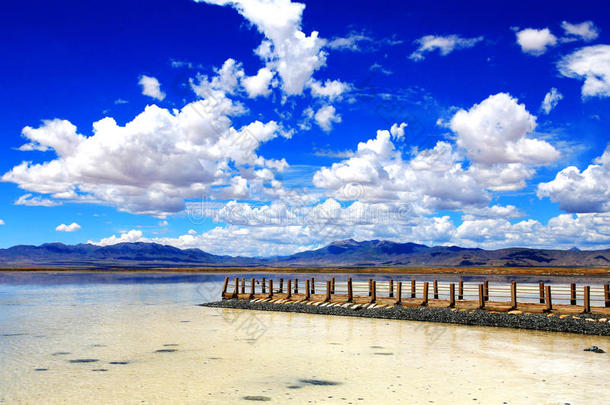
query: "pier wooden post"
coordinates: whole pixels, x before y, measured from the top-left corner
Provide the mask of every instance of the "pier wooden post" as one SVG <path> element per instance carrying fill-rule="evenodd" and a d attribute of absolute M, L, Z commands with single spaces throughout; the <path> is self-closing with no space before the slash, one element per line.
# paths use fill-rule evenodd
<path fill-rule="evenodd" d="M 347 292 L 348 296 L 347 298 L 347 302 L 352 302 L 353 300 L 353 293 L 352 278 L 348 278 L 347 287 Z"/>
<path fill-rule="evenodd" d="M 331 298 L 331 282 L 329 279 L 327 282 L 326 289 L 326 293 L 325 302 L 329 302 Z"/>
<path fill-rule="evenodd" d="M 280 278 L 279 281 L 279 293 L 283 293 L 283 280 L 284 282 L 283 278 Z"/>
<path fill-rule="evenodd" d="M 241 293 L 244 294 L 245 294 L 245 287 L 246 281 L 245 283 L 245 278 L 242 278 L 241 283 Z"/>
<path fill-rule="evenodd" d="M 416 282 L 415 280 L 411 280 L 411 298 L 416 298 Z"/>
<path fill-rule="evenodd" d="M 610 307 L 610 284 L 605 284 L 604 287 L 604 294 L 605 306 L 606 308 Z"/>
<path fill-rule="evenodd" d="M 271 278 L 269 281 L 269 291 L 268 298 L 272 298 L 273 296 L 273 281 Z"/>
<path fill-rule="evenodd" d="M 517 309 L 517 286 L 516 282 L 513 281 L 511 284 L 511 309 Z"/>
<path fill-rule="evenodd" d="M 427 306 L 428 304 L 428 288 L 429 284 L 428 282 L 424 282 L 423 291 L 423 297 L 422 306 Z"/>
<path fill-rule="evenodd" d="M 394 295 L 394 292 L 393 279 L 389 280 L 389 296 L 391 299 Z"/>
<path fill-rule="evenodd" d="M 331 279 L 331 294 L 335 294 L 335 279 L 333 276 Z"/>
<path fill-rule="evenodd" d="M 433 283 L 433 289 L 434 299 L 438 299 L 439 298 L 438 289 L 438 284 L 437 280 L 434 280 Z"/>
<path fill-rule="evenodd" d="M 484 289 L 484 299 L 485 301 L 489 301 L 489 284 L 487 280 L 485 280 L 483 285 Z"/>
<path fill-rule="evenodd" d="M 371 298 L 370 302 L 372 303 L 376 302 L 376 281 L 373 280 L 371 283 Z"/>
<path fill-rule="evenodd" d="M 312 295 L 315 294 L 315 280 L 313 276 L 311 279 L 311 293 Z"/>
<path fill-rule="evenodd" d="M 368 280 L 369 286 L 369 290 L 368 295 L 371 296 L 372 296 L 372 286 L 373 280 L 371 279 Z"/>
<path fill-rule="evenodd" d="M 227 290 L 229 279 L 229 277 L 227 276 L 224 281 L 222 293 L 222 297 L 224 298 L 224 296 Z"/>
<path fill-rule="evenodd" d="M 294 293 L 297 294 L 298 294 L 298 279 L 295 278 L 294 283 Z"/>
<path fill-rule="evenodd" d="M 458 289 L 458 300 L 463 300 L 464 294 L 464 284 L 462 280 L 459 280 Z"/>
<path fill-rule="evenodd" d="M 571 283 L 570 286 L 570 305 L 575 305 L 577 304 L 576 289 L 576 285 L 575 283 Z"/>
<path fill-rule="evenodd" d="M 308 278 L 306 281 L 306 287 L 305 285 L 306 291 L 306 295 L 305 299 L 308 300 L 311 298 L 310 281 Z"/>
<path fill-rule="evenodd" d="M 450 299 L 449 307 L 453 308 L 454 306 L 455 308 L 455 284 L 453 283 L 452 282 L 449 286 L 449 301 Z"/>
<path fill-rule="evenodd" d="M 266 292 L 266 280 L 263 276 L 261 283 L 262 293 L 265 294 Z"/>
<path fill-rule="evenodd" d="M 397 284 L 397 295 L 396 304 L 399 305 L 401 304 L 402 298 L 402 282 L 398 281 Z"/>
<path fill-rule="evenodd" d="M 292 280 L 288 279 L 290 280 L 287 280 L 287 299 L 290 299 L 292 294 L 292 286 L 291 284 Z"/>
<path fill-rule="evenodd" d="M 552 305 L 551 286 L 549 285 L 548 284 L 545 288 L 545 293 L 546 305 L 545 310 L 550 312 L 551 310 L 552 312 Z"/>
<path fill-rule="evenodd" d="M 584 311 L 585 313 L 589 313 L 590 311 L 590 288 L 589 286 L 585 286 L 584 289 Z"/>
<path fill-rule="evenodd" d="M 238 297 L 239 287 L 239 278 L 236 277 L 235 280 L 235 286 L 233 296 L 233 298 L 237 298 Z"/>
<path fill-rule="evenodd" d="M 484 292 L 484 288 L 483 284 L 479 284 L 478 288 L 479 290 L 479 309 L 484 309 L 485 307 Z"/>
<path fill-rule="evenodd" d="M 255 293 L 255 279 L 253 278 L 251 278 L 251 286 L 250 299 L 252 299 L 254 297 Z"/>
<path fill-rule="evenodd" d="M 544 282 L 539 282 L 539 302 L 541 303 L 545 303 L 544 294 Z"/>

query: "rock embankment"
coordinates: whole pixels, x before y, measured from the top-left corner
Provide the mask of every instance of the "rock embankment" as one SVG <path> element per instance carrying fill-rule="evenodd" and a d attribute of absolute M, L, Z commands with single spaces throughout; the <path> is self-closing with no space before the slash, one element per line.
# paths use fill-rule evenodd
<path fill-rule="evenodd" d="M 443 308 L 390 306 L 386 305 L 328 304 L 301 302 L 294 302 L 282 300 L 278 302 L 262 302 L 255 300 L 226 299 L 216 302 L 200 304 L 205 307 L 226 308 L 301 313 L 387 319 L 436 322 L 453 324 L 500 327 L 593 335 L 610 336 L 610 320 L 594 314 L 566 315 L 560 316 L 549 314 L 524 313 L 520 311 L 502 312 L 492 312 L 478 309 L 472 310 L 466 310 Z"/>

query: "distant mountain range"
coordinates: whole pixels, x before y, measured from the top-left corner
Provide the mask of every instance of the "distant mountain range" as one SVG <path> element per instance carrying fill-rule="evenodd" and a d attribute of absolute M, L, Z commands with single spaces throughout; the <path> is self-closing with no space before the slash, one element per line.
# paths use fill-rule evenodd
<path fill-rule="evenodd" d="M 69 245 L 58 243 L 49 243 L 38 246 L 22 245 L 0 250 L 0 268 L 28 268 L 37 267 L 60 268 L 112 268 L 221 267 L 249 266 L 256 267 L 268 266 L 273 267 L 422 267 L 426 266 L 447 267 L 495 266 L 500 267 L 526 267 L 531 266 L 554 267 L 567 266 L 590 267 L 610 267 L 610 250 L 582 251 L 577 249 L 563 250 L 552 250 L 517 248 L 490 250 L 452 246 L 440 246 L 430 247 L 418 244 L 375 240 L 358 242 L 350 239 L 335 242 L 323 248 L 290 255 L 261 258 L 239 257 L 214 255 L 198 249 L 183 249 L 152 243 L 124 243 L 108 246 L 98 246 L 89 244 Z"/>

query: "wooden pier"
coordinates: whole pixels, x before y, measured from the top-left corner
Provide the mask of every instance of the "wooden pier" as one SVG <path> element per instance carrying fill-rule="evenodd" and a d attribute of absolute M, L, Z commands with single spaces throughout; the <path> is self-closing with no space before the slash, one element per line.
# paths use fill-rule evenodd
<path fill-rule="evenodd" d="M 258 302 L 304 303 L 309 305 L 378 308 L 390 308 L 395 306 L 410 307 L 424 306 L 434 308 L 450 308 L 454 310 L 468 310 L 479 309 L 491 312 L 526 313 L 545 313 L 555 315 L 593 314 L 610 317 L 610 284 L 594 286 L 578 286 L 574 283 L 555 285 L 541 283 L 537 285 L 512 283 L 496 283 L 492 285 L 487 281 L 480 283 L 425 281 L 410 280 L 403 291 L 403 281 L 396 281 L 392 279 L 381 281 L 371 279 L 367 281 L 337 280 L 333 278 L 318 282 L 313 278 L 305 280 L 280 278 L 275 285 L 273 279 L 265 280 L 235 278 L 233 282 L 226 276 L 223 287 L 222 299 L 252 300 Z"/>

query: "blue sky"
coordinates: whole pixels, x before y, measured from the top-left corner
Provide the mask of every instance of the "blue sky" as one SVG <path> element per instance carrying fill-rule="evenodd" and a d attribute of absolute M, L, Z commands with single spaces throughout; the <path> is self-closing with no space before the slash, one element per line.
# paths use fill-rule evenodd
<path fill-rule="evenodd" d="M 268 0 L 178 0 L 170 2 L 33 1 L 3 5 L 0 27 L 4 56 L 0 69 L 1 106 L 6 115 L 0 122 L 0 247 L 49 242 L 110 244 L 125 241 L 150 241 L 226 254 L 268 255 L 290 253 L 347 238 L 376 239 L 497 248 L 508 246 L 610 248 L 610 153 L 607 149 L 610 99 L 610 12 L 601 1 L 570 3 L 442 2 L 435 4 L 389 1 L 381 3 Z"/>

